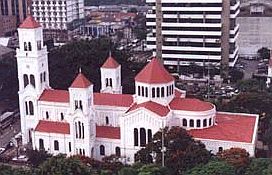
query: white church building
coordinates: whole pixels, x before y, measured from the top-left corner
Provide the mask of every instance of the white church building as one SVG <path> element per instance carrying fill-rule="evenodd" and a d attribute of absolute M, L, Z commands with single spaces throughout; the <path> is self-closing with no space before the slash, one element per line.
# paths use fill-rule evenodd
<path fill-rule="evenodd" d="M 254 157 L 255 145 L 257 139 L 258 115 L 234 113 L 218 112 L 213 104 L 192 98 L 186 98 L 186 92 L 176 88 L 174 79 L 157 59 L 153 58 L 138 74 L 135 78 L 135 94 L 122 94 L 121 77 L 121 65 L 117 63 L 111 55 L 101 67 L 101 92 L 94 92 L 92 83 L 80 71 L 68 90 L 52 89 L 49 84 L 48 55 L 47 49 L 43 42 L 43 33 L 41 25 L 36 22 L 32 16 L 28 16 L 18 29 L 19 37 L 19 47 L 17 51 L 17 56 L 19 87 L 19 97 L 21 121 L 22 144 L 32 143 L 33 149 L 43 149 L 54 155 L 61 153 L 69 155 L 84 155 L 100 160 L 105 156 L 115 154 L 122 157 L 128 163 L 133 163 L 135 153 L 151 141 L 152 135 L 165 126 L 179 126 L 185 128 L 194 138 L 203 142 L 208 150 L 216 153 L 220 150 L 235 147 L 245 148 Z"/>

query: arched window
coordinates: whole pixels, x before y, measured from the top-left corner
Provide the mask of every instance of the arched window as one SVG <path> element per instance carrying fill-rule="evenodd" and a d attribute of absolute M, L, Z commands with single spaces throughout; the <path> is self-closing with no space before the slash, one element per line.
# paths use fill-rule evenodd
<path fill-rule="evenodd" d="M 115 150 L 115 152 L 116 156 L 120 157 L 121 156 L 121 152 L 120 147 L 116 147 Z"/>
<path fill-rule="evenodd" d="M 152 130 L 150 129 L 148 129 L 148 142 L 149 144 L 152 140 Z"/>
<path fill-rule="evenodd" d="M 161 97 L 164 97 L 164 87 L 162 87 L 161 90 Z"/>
<path fill-rule="evenodd" d="M 172 94 L 174 94 L 174 85 L 172 85 Z"/>
<path fill-rule="evenodd" d="M 28 104 L 29 103 L 25 102 L 25 109 L 26 115 L 29 115 Z"/>
<path fill-rule="evenodd" d="M 64 120 L 64 115 L 65 114 L 61 113 L 61 120 Z"/>
<path fill-rule="evenodd" d="M 43 81 L 43 75 L 44 74 L 40 73 L 40 83 L 44 82 Z"/>
<path fill-rule="evenodd" d="M 190 119 L 190 127 L 194 127 L 194 120 L 192 119 Z"/>
<path fill-rule="evenodd" d="M 223 151 L 223 147 L 219 147 L 218 150 L 218 152 L 222 152 Z"/>
<path fill-rule="evenodd" d="M 105 155 L 105 149 L 104 145 L 101 145 L 100 148 L 100 155 Z"/>
<path fill-rule="evenodd" d="M 112 87 L 113 86 L 112 83 L 112 78 L 108 79 L 110 80 L 110 86 Z"/>
<path fill-rule="evenodd" d="M 49 114 L 47 110 L 46 113 L 46 119 L 49 119 Z"/>
<path fill-rule="evenodd" d="M 25 41 L 24 43 L 24 51 L 27 51 L 28 49 L 27 43 Z"/>
<path fill-rule="evenodd" d="M 183 122 L 183 126 L 187 127 L 187 119 L 184 118 L 182 121 L 183 121 L 182 124 Z"/>
<path fill-rule="evenodd" d="M 76 138 L 78 138 L 78 132 L 77 127 L 77 123 L 75 121 L 75 128 L 76 134 Z"/>
<path fill-rule="evenodd" d="M 82 139 L 84 139 L 84 123 L 82 123 Z"/>
<path fill-rule="evenodd" d="M 46 72 L 43 72 L 43 80 L 45 83 L 46 79 Z"/>
<path fill-rule="evenodd" d="M 141 89 L 139 85 L 138 87 L 138 96 L 142 95 L 141 94 Z"/>
<path fill-rule="evenodd" d="M 155 88 L 152 88 L 152 98 L 155 98 Z"/>
<path fill-rule="evenodd" d="M 139 146 L 139 145 L 138 142 L 139 144 L 138 135 L 138 129 L 136 128 L 134 128 L 134 146 Z"/>
<path fill-rule="evenodd" d="M 140 128 L 140 146 L 145 146 L 146 144 L 146 132 L 145 128 Z"/>
<path fill-rule="evenodd" d="M 144 87 L 142 85 L 141 90 L 141 96 L 144 96 L 142 97 L 146 96 L 144 94 Z"/>
<path fill-rule="evenodd" d="M 109 123 L 109 119 L 108 116 L 106 116 L 105 121 L 106 121 L 106 125 L 110 124 Z"/>
<path fill-rule="evenodd" d="M 23 75 L 24 83 L 24 87 L 25 87 L 29 84 L 29 80 L 27 75 L 25 74 Z"/>
<path fill-rule="evenodd" d="M 30 115 L 34 115 L 34 109 L 33 102 L 31 101 L 29 101 L 29 113 Z"/>
<path fill-rule="evenodd" d="M 54 150 L 58 151 L 59 149 L 59 143 L 56 139 L 54 142 Z"/>
<path fill-rule="evenodd" d="M 167 96 L 169 96 L 169 86 L 167 86 Z"/>
<path fill-rule="evenodd" d="M 201 126 L 201 122 L 198 118 L 197 123 L 197 127 L 200 127 Z"/>
<path fill-rule="evenodd" d="M 44 150 L 44 143 L 43 139 L 39 139 L 39 150 Z"/>
<path fill-rule="evenodd" d="M 157 87 L 157 97 L 160 97 L 160 89 L 161 88 Z"/>
<path fill-rule="evenodd" d="M 207 125 L 207 119 L 204 119 L 203 122 L 203 127 L 206 127 Z"/>
<path fill-rule="evenodd" d="M 148 97 L 148 89 L 149 88 L 145 87 L 145 97 Z"/>
<path fill-rule="evenodd" d="M 81 123 L 82 122 L 78 121 L 78 129 L 79 133 L 78 137 L 81 138 Z"/>
<path fill-rule="evenodd" d="M 28 42 L 28 50 L 31 51 L 32 49 L 31 42 Z"/>
<path fill-rule="evenodd" d="M 106 87 L 110 86 L 109 85 L 109 81 L 107 77 L 106 79 Z"/>
<path fill-rule="evenodd" d="M 35 89 L 35 80 L 34 75 L 30 75 L 30 82 L 33 86 Z"/>
<path fill-rule="evenodd" d="M 209 126 L 213 125 L 212 124 L 212 118 L 210 118 L 209 121 Z"/>
<path fill-rule="evenodd" d="M 79 107 L 82 111 L 83 109 L 83 107 L 82 102 L 83 101 L 79 100 Z"/>

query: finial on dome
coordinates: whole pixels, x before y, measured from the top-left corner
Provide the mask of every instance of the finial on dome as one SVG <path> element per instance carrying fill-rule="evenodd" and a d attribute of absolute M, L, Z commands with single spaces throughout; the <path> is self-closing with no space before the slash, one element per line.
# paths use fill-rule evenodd
<path fill-rule="evenodd" d="M 111 57 L 112 56 L 111 51 L 110 49 L 109 51 L 109 57 Z"/>
<path fill-rule="evenodd" d="M 79 67 L 79 73 L 83 72 L 82 71 L 81 67 Z"/>

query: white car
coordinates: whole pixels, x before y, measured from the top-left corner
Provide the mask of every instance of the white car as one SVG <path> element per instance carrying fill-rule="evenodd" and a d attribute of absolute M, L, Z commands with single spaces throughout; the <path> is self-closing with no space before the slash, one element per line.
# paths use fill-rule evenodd
<path fill-rule="evenodd" d="M 0 154 L 2 154 L 5 150 L 5 148 L 1 147 L 0 150 Z"/>

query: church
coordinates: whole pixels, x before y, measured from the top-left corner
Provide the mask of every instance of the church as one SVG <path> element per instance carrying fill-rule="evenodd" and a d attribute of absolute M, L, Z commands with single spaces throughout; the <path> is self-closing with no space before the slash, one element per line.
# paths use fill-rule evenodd
<path fill-rule="evenodd" d="M 154 58 L 135 76 L 135 94 L 122 94 L 121 65 L 110 55 L 100 69 L 101 73 L 101 87 L 100 92 L 94 92 L 92 83 L 86 78 L 81 70 L 67 90 L 61 90 L 50 88 L 48 65 L 48 55 L 47 48 L 44 44 L 42 27 L 36 22 L 32 16 L 28 16 L 18 29 L 19 39 L 19 47 L 16 51 L 18 69 L 19 91 L 19 101 L 21 121 L 22 144 L 32 143 L 33 149 L 43 149 L 54 155 L 61 153 L 69 155 L 85 155 L 100 160 L 105 156 L 114 154 L 120 157 L 128 163 L 134 163 L 134 154 L 152 140 L 152 135 L 164 127 L 179 126 L 187 130 L 190 135 L 195 139 L 202 141 L 213 154 L 221 150 L 236 147 L 245 148 L 253 157 L 257 139 L 258 115 L 239 113 L 218 112 L 215 105 L 193 98 L 186 98 L 186 92 L 175 87 L 175 79 L 167 71 L 158 59 Z"/>

